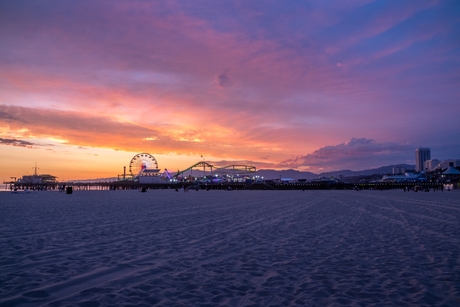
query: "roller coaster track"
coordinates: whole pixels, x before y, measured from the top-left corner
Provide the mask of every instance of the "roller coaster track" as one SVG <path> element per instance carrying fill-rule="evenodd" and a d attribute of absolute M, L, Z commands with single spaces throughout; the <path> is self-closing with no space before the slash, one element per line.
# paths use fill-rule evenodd
<path fill-rule="evenodd" d="M 212 169 L 214 166 L 206 162 L 202 161 L 201 161 L 181 171 L 179 171 L 172 177 L 175 178 L 176 178 L 188 171 L 194 169 L 192 168 L 203 167 L 204 172 L 206 169 L 206 167 L 209 167 L 212 174 Z"/>
<path fill-rule="evenodd" d="M 190 171 L 195 168 L 202 168 L 204 173 L 206 173 L 206 168 L 210 169 L 210 175 L 218 174 L 220 175 L 229 174 L 234 175 L 254 173 L 256 172 L 256 166 L 240 165 L 241 164 L 235 165 L 231 165 L 223 167 L 217 168 L 210 164 L 203 161 L 201 161 L 181 171 L 177 170 L 179 171 L 171 177 L 176 178 L 184 174 L 185 172 Z M 213 170 L 214 167 L 214 172 Z"/>
<path fill-rule="evenodd" d="M 227 173 L 233 174 L 248 173 L 254 173 L 256 172 L 256 168 L 255 166 L 241 165 L 230 165 L 220 168 L 219 168 L 214 172 Z"/>

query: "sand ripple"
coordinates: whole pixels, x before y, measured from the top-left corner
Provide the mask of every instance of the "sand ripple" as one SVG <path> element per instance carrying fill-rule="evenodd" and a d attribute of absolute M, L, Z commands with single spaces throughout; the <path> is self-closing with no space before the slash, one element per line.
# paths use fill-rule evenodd
<path fill-rule="evenodd" d="M 460 306 L 460 192 L 405 193 L 401 191 L 204 191 L 184 193 L 171 190 L 156 190 L 143 193 L 132 191 L 77 191 L 71 195 L 54 192 L 27 194 L 0 193 L 0 306 L 213 306 Z"/>

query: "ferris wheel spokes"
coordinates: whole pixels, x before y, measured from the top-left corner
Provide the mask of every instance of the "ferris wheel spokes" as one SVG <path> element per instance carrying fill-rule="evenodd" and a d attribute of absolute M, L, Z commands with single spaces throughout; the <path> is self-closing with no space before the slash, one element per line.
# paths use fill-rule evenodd
<path fill-rule="evenodd" d="M 147 153 L 139 153 L 134 156 L 131 161 L 130 164 L 129 170 L 132 176 L 138 176 L 142 174 L 143 173 L 149 173 L 147 174 L 155 173 L 159 172 L 158 165 L 158 164 L 155 158 L 151 155 Z"/>

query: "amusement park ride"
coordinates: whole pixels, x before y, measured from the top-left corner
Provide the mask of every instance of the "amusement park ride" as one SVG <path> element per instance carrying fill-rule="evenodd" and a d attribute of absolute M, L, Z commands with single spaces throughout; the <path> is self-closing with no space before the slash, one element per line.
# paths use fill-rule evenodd
<path fill-rule="evenodd" d="M 145 153 L 139 153 L 132 158 L 129 165 L 129 172 L 133 181 L 137 181 L 140 183 L 158 183 L 172 181 L 186 181 L 207 180 L 215 182 L 220 181 L 241 181 L 251 177 L 256 171 L 256 167 L 245 165 L 231 165 L 218 168 L 204 161 L 201 161 L 181 171 L 179 169 L 176 173 L 172 174 L 166 169 L 161 173 L 156 159 L 151 154 Z M 197 177 L 193 176 L 193 169 L 199 169 L 199 172 L 202 172 L 201 176 Z"/>

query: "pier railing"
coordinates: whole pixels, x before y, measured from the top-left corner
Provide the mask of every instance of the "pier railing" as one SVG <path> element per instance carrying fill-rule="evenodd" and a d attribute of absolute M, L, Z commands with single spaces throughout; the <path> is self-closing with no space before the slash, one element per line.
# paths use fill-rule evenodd
<path fill-rule="evenodd" d="M 305 183 L 282 183 L 269 181 L 259 182 L 228 182 L 212 183 L 190 182 L 175 182 L 153 183 L 147 184 L 131 181 L 112 181 L 110 182 L 76 182 L 36 183 L 28 183 L 4 182 L 7 189 L 52 190 L 63 190 L 67 187 L 71 186 L 75 190 L 121 190 L 140 189 L 144 188 L 149 189 L 181 189 L 185 187 L 189 189 L 204 190 L 342 190 L 346 189 L 351 190 L 377 190 L 400 189 L 415 190 L 443 189 L 443 183 L 422 182 L 380 183 L 362 183 L 358 184 L 350 183 L 309 182 Z M 458 182 L 452 186 L 458 189 Z"/>

